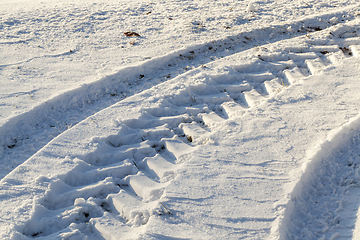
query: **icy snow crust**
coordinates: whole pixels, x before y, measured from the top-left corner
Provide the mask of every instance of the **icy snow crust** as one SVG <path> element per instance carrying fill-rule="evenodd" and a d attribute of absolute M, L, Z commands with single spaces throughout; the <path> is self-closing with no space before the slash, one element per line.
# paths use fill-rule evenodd
<path fill-rule="evenodd" d="M 360 235 L 358 215 L 360 193 L 358 189 L 360 129 L 359 102 L 360 31 L 359 6 L 335 2 L 331 5 L 322 1 L 281 3 L 282 16 L 274 7 L 280 7 L 279 1 L 222 3 L 216 2 L 194 2 L 195 10 L 177 13 L 170 3 L 185 6 L 183 2 L 126 3 L 78 2 L 26 4 L 20 0 L 21 5 L 5 2 L 2 47 L 7 54 L 1 56 L 12 61 L 0 66 L 2 77 L 12 80 L 3 88 L 3 124 L 0 128 L 4 171 L 0 186 L 0 239 L 320 239 L 357 239 Z M 123 43 L 113 46 L 99 42 L 86 45 L 82 41 L 87 36 L 73 37 L 74 21 L 83 22 L 80 32 L 98 40 L 110 40 L 116 30 L 112 24 L 120 18 L 126 27 L 136 23 L 133 17 L 158 24 L 158 30 L 172 30 L 161 36 L 163 48 L 158 48 L 152 31 L 143 26 L 136 30 L 144 37 L 136 38 L 133 45 L 122 35 Z M 51 72 L 54 85 L 33 81 L 44 89 L 30 93 L 39 98 L 36 104 L 29 101 L 22 94 L 6 95 L 23 79 L 36 79 L 34 72 L 27 72 L 23 78 L 16 78 L 18 69 L 42 66 L 48 69 L 37 69 L 45 80 Z M 37 28 L 51 27 L 65 33 L 70 41 L 46 38 L 43 55 L 30 55 L 25 61 L 21 52 L 11 54 L 8 49 L 16 45 L 28 50 L 23 44 L 39 41 Z M 214 13 L 214 17 L 192 22 L 195 27 L 185 28 L 177 22 L 183 16 L 204 17 L 195 11 Z M 30 22 L 28 30 L 20 28 L 35 10 L 54 20 L 40 24 Z M 75 43 L 79 45 L 57 53 L 46 53 L 54 44 Z M 102 75 L 127 62 L 133 64 L 104 77 L 95 73 L 103 60 Z M 75 71 L 86 55 L 95 59 L 85 64 L 90 69 L 86 73 Z M 16 98 L 21 110 L 15 113 L 5 102 Z M 240 17 L 229 16 L 224 29 L 221 14 L 237 12 Z M 161 28 L 165 21 L 174 21 L 178 29 Z M 108 9 L 122 4 L 129 7 L 121 13 Z M 25 41 L 9 41 L 21 35 L 31 37 Z M 85 74 L 89 76 L 85 86 L 75 87 L 85 79 Z M 59 19 L 73 19 L 59 27 Z M 131 60 L 135 56 L 147 61 Z M 295 20 L 301 14 L 310 16 Z M 58 32 L 48 31 L 41 34 L 53 34 Z M 226 37 L 214 36 L 223 32 Z M 61 87 L 60 78 L 67 87 Z M 62 63 L 69 71 L 59 67 Z M 156 20 L 147 17 L 156 15 Z M 43 59 L 54 59 L 51 63 Z"/>

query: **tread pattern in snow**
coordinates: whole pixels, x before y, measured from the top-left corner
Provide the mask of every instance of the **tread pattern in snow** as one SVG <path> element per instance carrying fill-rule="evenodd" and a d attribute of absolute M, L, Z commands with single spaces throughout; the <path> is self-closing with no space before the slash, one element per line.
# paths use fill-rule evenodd
<path fill-rule="evenodd" d="M 359 199 L 360 193 L 359 188 L 359 184 L 360 138 L 359 131 L 352 130 L 342 139 L 340 144 L 328 144 L 320 150 L 312 161 L 317 161 L 316 166 L 309 169 L 304 173 L 307 177 L 300 180 L 301 188 L 293 193 L 289 206 L 282 223 L 284 231 L 281 235 L 282 239 L 357 239 L 356 232 L 357 215 L 360 205 Z"/>
<path fill-rule="evenodd" d="M 341 59 L 359 55 L 359 48 L 360 38 L 337 41 L 308 41 L 302 46 L 269 50 L 265 45 L 257 48 L 255 56 L 250 64 L 236 65 L 222 69 L 224 74 L 205 74 L 202 82 L 188 87 L 173 95 L 164 96 L 159 107 L 146 109 L 139 118 L 115 123 L 119 129 L 118 134 L 101 139 L 94 139 L 99 145 L 98 150 L 88 154 L 86 158 L 78 161 L 77 167 L 51 184 L 44 197 L 38 200 L 32 217 L 21 232 L 30 237 L 39 237 L 83 235 L 99 234 L 106 239 L 112 239 L 112 236 L 129 236 L 147 223 L 152 215 L 171 214 L 171 209 L 166 209 L 166 200 L 163 196 L 167 186 L 176 175 L 176 171 L 187 156 L 199 146 L 211 140 L 211 132 L 216 131 L 216 127 L 224 121 L 243 114 L 275 94 L 279 93 L 286 87 L 306 79 L 307 76 L 320 73 L 328 66 L 341 63 Z"/>
<path fill-rule="evenodd" d="M 328 28 L 335 24 L 340 24 L 346 20 L 354 19 L 356 16 L 347 9 L 343 9 L 336 12 L 327 13 L 316 16 L 312 16 L 292 23 L 252 30 L 248 32 L 242 32 L 233 36 L 180 50 L 167 55 L 152 59 L 134 67 L 129 67 L 121 70 L 117 73 L 95 82 L 67 92 L 56 97 L 22 114 L 7 120 L 0 128 L 0 148 L 4 148 L 4 168 L 1 173 L 2 177 L 39 150 L 52 139 L 89 116 L 127 97 L 140 92 L 162 82 L 167 81 L 178 75 L 204 64 L 205 65 L 216 59 L 222 58 L 267 42 L 275 42 L 283 39 L 287 39 Z M 62 52 L 54 55 L 44 55 L 40 58 L 61 56 L 70 52 Z M 330 21 L 334 17 L 339 18 L 339 22 Z M 148 75 L 156 77 L 152 80 Z M 31 58 L 24 61 L 31 61 Z"/>

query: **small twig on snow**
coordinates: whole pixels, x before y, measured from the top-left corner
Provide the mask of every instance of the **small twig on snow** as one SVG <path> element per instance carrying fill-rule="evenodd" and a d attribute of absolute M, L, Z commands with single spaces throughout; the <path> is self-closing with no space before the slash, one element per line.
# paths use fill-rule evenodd
<path fill-rule="evenodd" d="M 164 208 L 168 213 L 168 214 L 172 215 L 172 212 L 161 202 L 159 202 Z"/>
<path fill-rule="evenodd" d="M 189 93 L 190 97 L 193 102 L 196 102 L 195 93 L 192 97 L 192 95 L 189 90 Z"/>

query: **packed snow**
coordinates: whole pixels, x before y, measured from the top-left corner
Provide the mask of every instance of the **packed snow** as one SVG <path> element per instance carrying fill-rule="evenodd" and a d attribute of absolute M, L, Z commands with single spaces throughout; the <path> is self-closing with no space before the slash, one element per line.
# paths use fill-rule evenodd
<path fill-rule="evenodd" d="M 132 1 L 2 0 L 0 12 L 0 177 L 0 239 L 333 239 L 360 239 L 359 201 L 360 157 L 360 6 L 356 0 L 242 1 Z"/>

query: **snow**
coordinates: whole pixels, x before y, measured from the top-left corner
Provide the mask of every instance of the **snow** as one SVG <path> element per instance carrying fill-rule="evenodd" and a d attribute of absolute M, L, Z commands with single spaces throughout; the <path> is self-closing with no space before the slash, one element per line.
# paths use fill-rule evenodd
<path fill-rule="evenodd" d="M 0 74 L 2 81 L 0 92 L 0 239 L 356 239 L 360 236 L 358 179 L 359 173 L 360 115 L 359 111 L 360 41 L 360 8 L 356 0 L 334 1 L 222 1 L 132 1 L 4 0 L 0 12 Z M 135 32 L 129 38 L 124 32 Z"/>
<path fill-rule="evenodd" d="M 249 1 L 248 7 L 246 9 L 247 12 L 255 12 L 256 10 L 256 9 L 252 1 L 250 3 Z"/>

